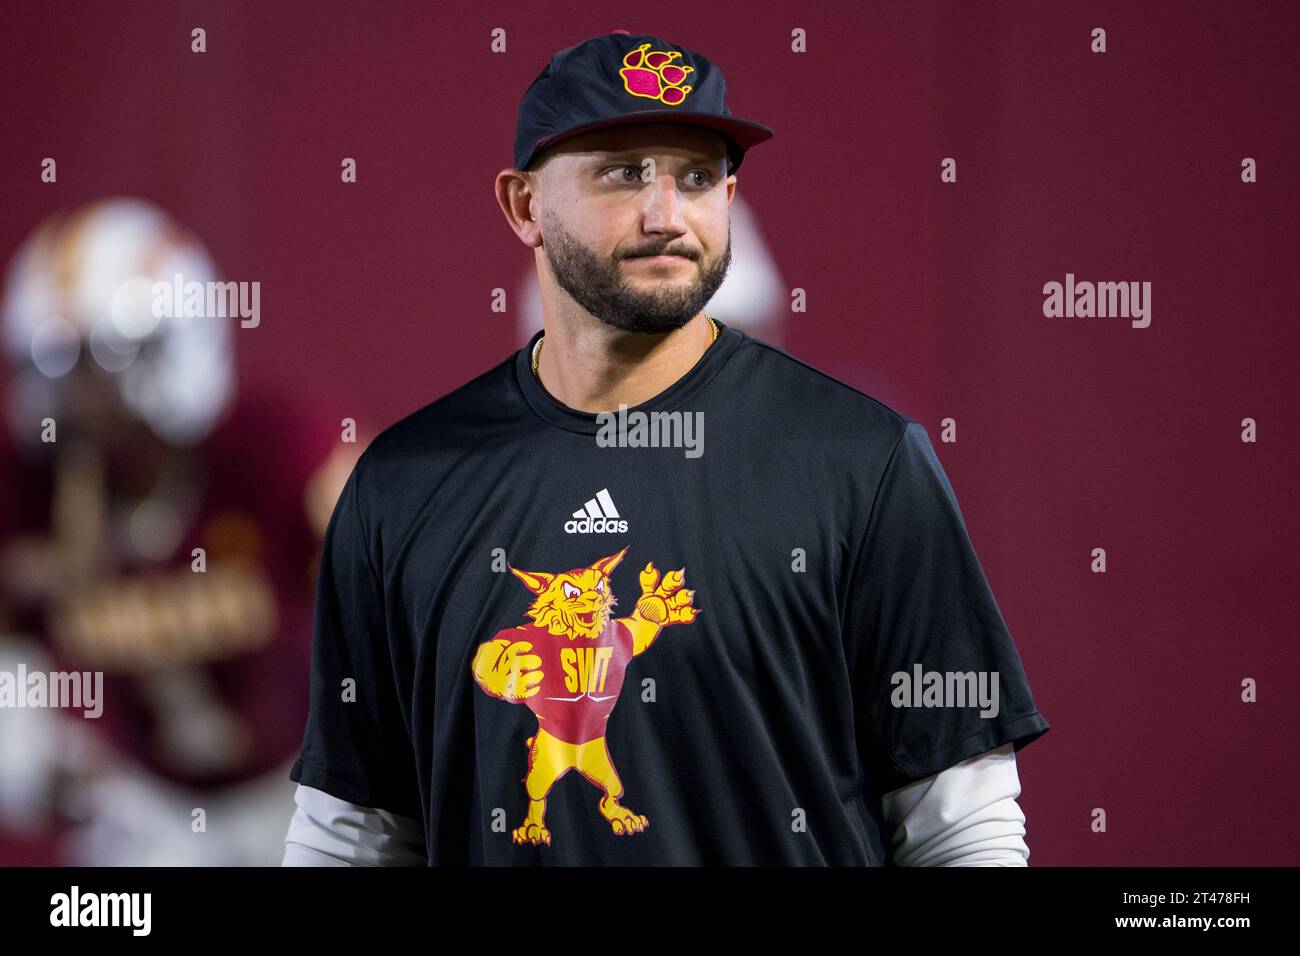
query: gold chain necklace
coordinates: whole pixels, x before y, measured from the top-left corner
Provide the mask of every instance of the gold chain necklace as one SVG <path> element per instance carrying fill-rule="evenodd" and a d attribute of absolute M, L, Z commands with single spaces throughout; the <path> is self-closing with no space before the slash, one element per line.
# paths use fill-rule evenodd
<path fill-rule="evenodd" d="M 544 343 L 544 336 L 539 339 L 533 351 L 531 366 L 533 374 L 540 380 L 538 373 L 539 362 L 542 347 Z M 719 328 L 717 323 L 711 316 L 705 315 L 710 323 L 712 334 L 710 345 L 717 340 L 719 333 Z"/>

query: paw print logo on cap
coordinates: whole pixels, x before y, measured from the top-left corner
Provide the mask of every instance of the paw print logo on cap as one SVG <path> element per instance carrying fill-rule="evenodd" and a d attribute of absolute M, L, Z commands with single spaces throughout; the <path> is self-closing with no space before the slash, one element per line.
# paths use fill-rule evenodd
<path fill-rule="evenodd" d="M 680 51 L 649 51 L 650 43 L 644 43 L 626 54 L 620 74 L 623 78 L 625 89 L 630 94 L 657 100 L 668 105 L 680 105 L 691 90 L 691 86 L 681 86 L 688 74 L 694 71 L 693 67 L 674 64 L 673 61 L 681 56 Z"/>

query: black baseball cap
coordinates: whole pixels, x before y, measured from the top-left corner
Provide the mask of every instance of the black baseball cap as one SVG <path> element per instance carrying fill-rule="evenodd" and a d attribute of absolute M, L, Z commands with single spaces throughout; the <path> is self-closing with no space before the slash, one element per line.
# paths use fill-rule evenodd
<path fill-rule="evenodd" d="M 713 129 L 726 138 L 733 173 L 739 166 L 746 150 L 774 136 L 773 130 L 762 124 L 733 117 L 725 102 L 726 83 L 722 73 L 707 57 L 654 36 L 634 35 L 621 30 L 574 45 L 556 54 L 524 93 L 518 112 L 515 146 L 515 168 L 526 169 L 542 150 L 564 139 L 593 130 L 634 123 L 675 122 Z"/>

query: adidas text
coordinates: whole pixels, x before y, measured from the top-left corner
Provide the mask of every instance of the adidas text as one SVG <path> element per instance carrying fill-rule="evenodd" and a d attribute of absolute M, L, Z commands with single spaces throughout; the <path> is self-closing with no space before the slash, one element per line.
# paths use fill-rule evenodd
<path fill-rule="evenodd" d="M 626 533 L 628 529 L 628 522 L 621 518 L 607 489 L 602 489 L 593 498 L 587 501 L 583 508 L 574 512 L 572 518 L 565 523 L 564 528 L 567 533 Z"/>

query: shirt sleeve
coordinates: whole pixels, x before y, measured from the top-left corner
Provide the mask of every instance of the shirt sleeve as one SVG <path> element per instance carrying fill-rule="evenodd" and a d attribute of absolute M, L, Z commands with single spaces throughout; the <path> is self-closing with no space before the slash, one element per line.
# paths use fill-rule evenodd
<path fill-rule="evenodd" d="M 1021 789 L 1011 743 L 990 752 L 972 757 L 934 775 L 883 795 L 882 814 L 892 833 L 892 863 L 901 866 L 1027 866 L 1029 850 L 1025 842 L 1025 816 L 1016 801 Z"/>
<path fill-rule="evenodd" d="M 426 861 L 423 825 L 419 820 L 347 802 L 322 791 L 300 785 L 295 792 L 295 809 L 285 839 L 285 851 L 281 866 L 424 866 Z"/>
<path fill-rule="evenodd" d="M 954 493 L 923 425 L 909 420 L 881 476 L 860 549 L 851 571 L 845 631 L 850 653 L 863 759 L 879 794 L 936 774 L 968 758 L 1011 742 L 1017 751 L 1047 732 L 1050 724 L 1038 712 L 1019 656 L 973 548 Z"/>
<path fill-rule="evenodd" d="M 398 690 L 399 684 L 386 628 L 383 589 L 368 543 L 362 512 L 364 454 L 353 470 L 335 506 L 323 540 L 313 624 L 309 710 L 301 754 L 290 773 L 290 779 L 357 805 L 382 809 L 413 818 L 423 818 L 414 753 Z"/>

